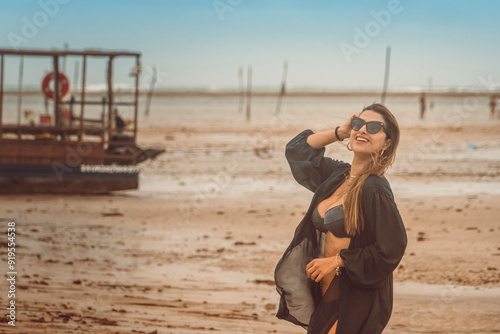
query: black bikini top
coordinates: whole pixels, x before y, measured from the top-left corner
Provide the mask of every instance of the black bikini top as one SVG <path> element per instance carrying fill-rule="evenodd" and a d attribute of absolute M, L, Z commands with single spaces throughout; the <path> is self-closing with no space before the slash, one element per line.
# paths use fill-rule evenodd
<path fill-rule="evenodd" d="M 325 233 L 329 231 L 334 235 L 339 238 L 350 238 L 351 236 L 345 231 L 344 220 L 344 213 L 342 205 L 338 205 L 327 210 L 323 219 L 318 212 L 318 207 L 316 207 L 312 214 L 312 222 L 315 228 L 319 231 Z"/>

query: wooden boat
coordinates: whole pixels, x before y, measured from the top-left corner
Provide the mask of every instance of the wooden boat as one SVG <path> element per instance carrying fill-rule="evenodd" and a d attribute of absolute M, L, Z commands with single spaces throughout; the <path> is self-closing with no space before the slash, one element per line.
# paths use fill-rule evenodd
<path fill-rule="evenodd" d="M 0 193 L 5 194 L 38 193 L 81 194 L 100 194 L 120 190 L 137 189 L 139 178 L 137 163 L 160 154 L 164 150 L 143 150 L 137 146 L 140 53 L 134 52 L 102 51 L 98 50 L 74 51 L 64 50 L 60 51 L 0 49 Z M 14 57 L 43 57 L 52 59 L 53 69 L 42 81 L 42 92 L 48 99 L 52 99 L 53 108 L 49 114 L 40 115 L 40 124 L 7 124 L 3 123 L 4 109 L 4 79 L 6 62 Z M 115 93 L 113 89 L 113 60 L 123 57 L 131 58 L 135 65 L 133 73 L 135 84 L 133 92 L 128 94 L 129 100 L 115 100 Z M 87 59 L 96 57 L 107 60 L 107 85 L 105 98 L 96 100 L 94 95 L 89 97 L 86 90 Z M 69 81 L 59 68 L 60 60 L 68 56 L 81 58 L 82 64 L 81 89 L 77 96 L 64 99 L 69 90 Z M 85 114 L 85 107 L 91 105 L 102 105 L 103 110 L 101 119 L 89 119 Z M 132 109 L 134 114 L 127 128 L 117 112 L 118 106 L 125 106 Z"/>

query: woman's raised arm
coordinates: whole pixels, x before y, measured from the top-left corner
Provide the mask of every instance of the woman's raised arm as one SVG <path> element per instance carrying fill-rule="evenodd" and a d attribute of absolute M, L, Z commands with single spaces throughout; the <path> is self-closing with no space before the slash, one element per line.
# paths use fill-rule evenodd
<path fill-rule="evenodd" d="M 341 125 L 332 130 L 328 130 L 320 132 L 315 133 L 311 135 L 307 138 L 307 143 L 312 147 L 316 149 L 322 148 L 338 140 L 343 140 L 349 137 L 352 129 L 350 124 L 351 122 L 351 116 Z M 359 115 L 358 113 L 353 116 Z"/>

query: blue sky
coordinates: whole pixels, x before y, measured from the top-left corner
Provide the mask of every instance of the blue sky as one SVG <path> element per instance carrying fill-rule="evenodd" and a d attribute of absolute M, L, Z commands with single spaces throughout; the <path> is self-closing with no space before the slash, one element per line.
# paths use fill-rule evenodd
<path fill-rule="evenodd" d="M 66 42 L 73 49 L 97 48 L 111 50 L 129 50 L 142 52 L 143 73 L 142 82 L 147 83 L 152 66 L 156 66 L 160 73 L 159 88 L 238 89 L 238 68 L 252 66 L 254 88 L 273 89 L 280 85 L 283 61 L 287 60 L 289 65 L 288 84 L 290 88 L 352 89 L 381 88 L 383 80 L 386 45 L 391 45 L 390 87 L 426 86 L 431 75 L 435 87 L 481 86 L 481 78 L 500 83 L 500 1 L 490 0 L 463 1 L 457 0 L 430 1 L 426 0 L 315 1 L 293 0 L 143 0 L 139 1 L 55 0 L 2 0 L 0 4 L 0 47 L 7 48 L 16 45 L 21 48 L 63 48 Z M 33 85 L 39 82 L 44 71 L 50 69 L 49 61 L 41 65 L 25 63 L 25 85 Z M 127 75 L 133 64 L 124 62 L 117 64 L 115 82 L 127 82 Z M 91 83 L 102 82 L 105 65 L 96 61 L 89 77 Z M 17 84 L 17 62 L 9 61 L 7 72 L 7 84 Z M 75 59 L 68 59 L 66 71 L 71 79 L 74 75 Z M 30 24 L 35 27 L 35 32 L 25 27 Z"/>

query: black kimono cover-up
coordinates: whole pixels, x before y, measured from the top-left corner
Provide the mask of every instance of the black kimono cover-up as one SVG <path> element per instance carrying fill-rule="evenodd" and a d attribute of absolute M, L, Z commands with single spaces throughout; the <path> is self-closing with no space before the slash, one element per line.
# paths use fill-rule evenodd
<path fill-rule="evenodd" d="M 310 130 L 305 130 L 290 141 L 286 147 L 286 154 L 293 176 L 299 184 L 314 192 L 308 211 L 297 227 L 292 241 L 277 265 L 275 272 L 276 289 L 281 296 L 277 317 L 307 328 L 310 334 L 326 334 L 338 319 L 336 334 L 374 334 L 381 333 L 388 322 L 392 311 L 393 295 L 393 272 L 401 260 L 407 244 L 406 231 L 394 200 L 390 186 L 385 177 L 369 176 L 362 189 L 362 202 L 365 225 L 363 231 L 352 238 L 348 249 L 344 249 L 339 253 L 345 265 L 336 284 L 337 293 L 329 294 L 334 282 L 323 297 L 320 291 L 320 285 L 307 277 L 306 265 L 318 255 L 319 235 L 311 221 L 311 215 L 315 207 L 324 199 L 330 197 L 333 193 L 345 180 L 350 170 L 350 164 L 324 157 L 325 148 L 315 150 L 306 141 L 308 136 L 314 133 Z"/>

